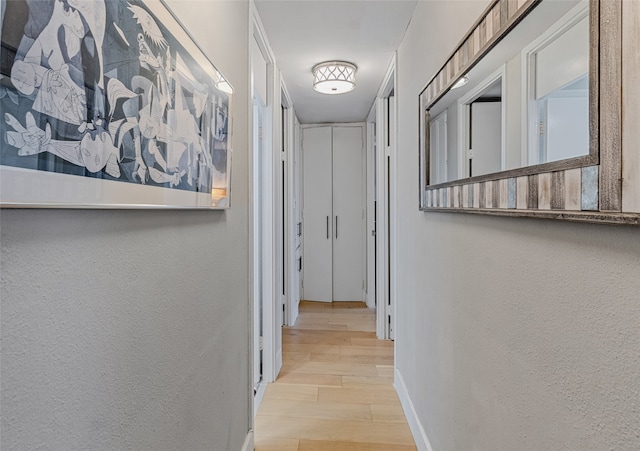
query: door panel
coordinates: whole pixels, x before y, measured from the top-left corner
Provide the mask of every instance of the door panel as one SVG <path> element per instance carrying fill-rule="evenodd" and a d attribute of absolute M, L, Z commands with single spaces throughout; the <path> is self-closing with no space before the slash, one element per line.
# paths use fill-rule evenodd
<path fill-rule="evenodd" d="M 303 215 L 303 245 L 304 300 L 332 302 L 332 235 L 333 231 L 332 222 L 332 156 L 331 151 L 332 131 L 331 127 L 303 128 L 303 180 L 304 192 Z"/>
<path fill-rule="evenodd" d="M 333 239 L 333 301 L 364 301 L 364 290 L 363 286 L 364 276 L 364 188 L 363 127 L 333 127 L 333 224 L 334 228 Z"/>
<path fill-rule="evenodd" d="M 501 170 L 502 146 L 502 106 L 501 102 L 474 102 L 471 107 L 471 147 L 473 152 L 472 165 L 472 176 L 482 175 L 500 171 Z"/>

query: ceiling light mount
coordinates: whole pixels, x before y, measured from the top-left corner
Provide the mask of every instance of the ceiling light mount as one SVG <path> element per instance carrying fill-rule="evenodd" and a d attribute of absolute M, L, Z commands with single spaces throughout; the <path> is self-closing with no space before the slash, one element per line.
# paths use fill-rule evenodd
<path fill-rule="evenodd" d="M 315 91 L 326 94 L 339 94 L 351 91 L 355 88 L 355 75 L 357 68 L 354 64 L 342 61 L 329 61 L 315 65 L 312 70 L 314 78 L 313 85 Z"/>

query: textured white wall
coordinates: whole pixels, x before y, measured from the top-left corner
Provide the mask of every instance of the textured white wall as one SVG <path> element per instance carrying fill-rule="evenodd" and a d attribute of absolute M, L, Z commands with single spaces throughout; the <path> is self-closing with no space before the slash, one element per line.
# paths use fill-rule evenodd
<path fill-rule="evenodd" d="M 640 229 L 549 221 L 458 214 L 422 213 L 417 210 L 418 120 L 416 109 L 418 94 L 487 3 L 487 1 L 421 1 L 398 53 L 399 99 L 398 210 L 398 274 L 397 363 L 419 418 L 435 450 L 569 450 L 638 449 L 640 438 Z"/>
<path fill-rule="evenodd" d="M 4 451 L 34 449 L 69 450 L 240 450 L 250 426 L 248 231 L 249 176 L 248 161 L 248 2 L 212 2 L 172 0 L 170 5 L 211 59 L 237 89 L 234 99 L 232 209 L 225 211 L 175 211 L 1 210 L 1 415 L 2 419 L 0 448 Z"/>

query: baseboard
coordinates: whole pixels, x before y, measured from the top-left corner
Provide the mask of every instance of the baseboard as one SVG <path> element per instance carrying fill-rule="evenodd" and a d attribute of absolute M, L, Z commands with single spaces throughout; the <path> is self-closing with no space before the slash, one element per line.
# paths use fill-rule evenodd
<path fill-rule="evenodd" d="M 254 431 L 250 430 L 247 435 L 244 443 L 241 449 L 241 451 L 254 451 L 254 439 L 253 432 Z"/>
<path fill-rule="evenodd" d="M 375 300 L 374 296 L 368 293 L 365 296 L 365 303 L 368 309 L 369 308 L 374 309 L 375 307 Z"/>
<path fill-rule="evenodd" d="M 430 443 L 425 431 L 417 416 L 414 406 L 411 400 L 406 386 L 401 374 L 397 368 L 395 368 L 395 372 L 394 385 L 399 397 L 412 434 L 418 450 L 421 451 L 434 451 Z"/>
<path fill-rule="evenodd" d="M 270 382 L 275 382 L 282 368 L 283 364 L 283 360 L 282 347 L 280 347 L 276 356 L 275 363 L 276 366 L 274 374 L 274 380 Z"/>
<path fill-rule="evenodd" d="M 263 381 L 258 386 L 256 393 L 254 394 L 253 407 L 253 413 L 254 417 L 256 416 L 262 401 L 268 384 L 267 383 Z"/>

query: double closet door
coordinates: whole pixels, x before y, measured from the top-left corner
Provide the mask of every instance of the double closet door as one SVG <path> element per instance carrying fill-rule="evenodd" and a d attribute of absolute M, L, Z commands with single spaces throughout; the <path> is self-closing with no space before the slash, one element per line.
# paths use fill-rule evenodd
<path fill-rule="evenodd" d="M 364 127 L 360 125 L 346 126 L 323 126 L 303 128 L 302 139 L 303 169 L 303 299 L 328 302 L 337 301 L 364 301 L 365 235 L 365 200 Z"/>

